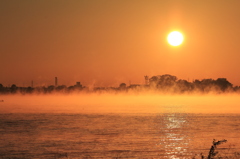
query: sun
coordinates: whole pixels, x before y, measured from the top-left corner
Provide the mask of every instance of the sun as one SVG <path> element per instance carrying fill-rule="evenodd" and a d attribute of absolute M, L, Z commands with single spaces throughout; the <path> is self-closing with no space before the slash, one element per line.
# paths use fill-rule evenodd
<path fill-rule="evenodd" d="M 182 44 L 182 43 L 184 39 L 183 34 L 178 31 L 174 31 L 170 33 L 169 32 L 167 39 L 168 43 L 173 46 L 177 46 L 181 44 Z"/>

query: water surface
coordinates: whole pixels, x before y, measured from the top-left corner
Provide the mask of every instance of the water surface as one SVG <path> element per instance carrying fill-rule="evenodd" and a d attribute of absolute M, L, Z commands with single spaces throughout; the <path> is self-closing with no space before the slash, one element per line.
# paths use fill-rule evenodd
<path fill-rule="evenodd" d="M 226 114 L 215 114 L 211 115 L 201 114 L 181 114 L 177 113 L 155 114 L 63 114 L 51 114 L 0 114 L 0 158 L 93 158 L 191 158 L 196 154 L 202 153 L 207 155 L 213 139 L 226 139 L 229 141 L 223 145 L 226 149 L 230 146 L 237 150 L 239 149 L 240 115 Z"/>

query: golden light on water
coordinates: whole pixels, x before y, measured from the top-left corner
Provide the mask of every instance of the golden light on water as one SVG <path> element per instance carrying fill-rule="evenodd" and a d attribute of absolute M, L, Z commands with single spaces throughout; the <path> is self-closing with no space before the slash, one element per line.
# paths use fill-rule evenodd
<path fill-rule="evenodd" d="M 167 155 L 168 153 L 169 158 L 174 159 L 175 159 L 179 158 L 177 154 L 175 153 L 176 151 L 181 153 L 183 154 L 187 152 L 187 149 L 189 145 L 189 141 L 190 141 L 188 136 L 182 133 L 180 133 L 177 131 L 175 130 L 179 130 L 184 131 L 184 127 L 188 124 L 186 119 L 185 115 L 181 115 L 173 113 L 169 113 L 171 114 L 165 114 L 163 118 L 163 124 L 160 128 L 160 131 L 165 134 L 161 139 L 160 142 L 164 147 Z"/>
<path fill-rule="evenodd" d="M 178 31 L 174 31 L 170 33 L 169 32 L 167 39 L 168 43 L 173 46 L 179 46 L 181 43 L 182 45 L 182 43 L 184 39 L 183 34 Z"/>

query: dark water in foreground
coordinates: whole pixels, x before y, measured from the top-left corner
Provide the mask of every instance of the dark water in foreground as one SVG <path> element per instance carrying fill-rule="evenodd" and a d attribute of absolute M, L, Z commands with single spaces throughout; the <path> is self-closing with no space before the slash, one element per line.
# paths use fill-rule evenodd
<path fill-rule="evenodd" d="M 174 158 L 191 158 L 196 154 L 202 153 L 206 156 L 214 138 L 219 140 L 226 139 L 229 141 L 223 145 L 226 148 L 231 147 L 231 152 L 238 151 L 240 146 L 238 142 L 240 138 L 240 115 L 202 114 L 178 114 L 143 114 L 139 115 L 133 114 L 58 114 L 0 114 L 0 158 L 6 159 L 13 158 L 40 158 L 44 159 L 59 158 Z M 225 153 L 229 153 L 229 149 L 225 149 Z"/>

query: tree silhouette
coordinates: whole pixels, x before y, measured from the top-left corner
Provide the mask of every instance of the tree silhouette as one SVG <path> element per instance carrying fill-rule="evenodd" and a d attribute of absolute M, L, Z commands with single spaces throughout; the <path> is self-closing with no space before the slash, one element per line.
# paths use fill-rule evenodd
<path fill-rule="evenodd" d="M 18 87 L 14 84 L 12 84 L 11 88 L 10 86 L 11 93 L 16 93 L 18 89 Z"/>
<path fill-rule="evenodd" d="M 121 90 L 125 90 L 126 88 L 126 84 L 125 83 L 121 83 L 119 86 L 120 91 Z"/>
<path fill-rule="evenodd" d="M 178 77 L 167 74 L 164 74 L 166 75 L 160 75 L 151 77 L 149 80 L 151 86 L 154 87 L 161 89 L 166 89 L 171 87 L 175 85 L 176 83 L 177 78 Z"/>
<path fill-rule="evenodd" d="M 226 91 L 227 89 L 232 88 L 233 85 L 225 78 L 219 78 L 215 81 L 216 85 L 218 85 L 222 91 Z"/>
<path fill-rule="evenodd" d="M 188 91 L 192 91 L 193 89 L 193 84 L 192 83 L 187 81 L 188 80 L 183 80 L 181 79 L 177 81 L 177 84 L 176 91 L 182 93 Z"/>

